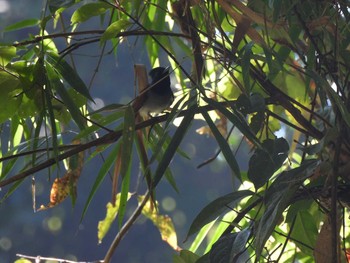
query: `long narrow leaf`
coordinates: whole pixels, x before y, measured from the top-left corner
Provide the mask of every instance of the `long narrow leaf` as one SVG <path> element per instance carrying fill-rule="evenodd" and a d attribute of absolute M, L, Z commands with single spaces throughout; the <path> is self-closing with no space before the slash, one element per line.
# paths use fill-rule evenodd
<path fill-rule="evenodd" d="M 236 159 L 232 152 L 232 151 L 228 143 L 222 135 L 206 111 L 203 111 L 202 114 L 210 128 L 219 145 L 222 152 L 227 162 L 235 176 L 241 181 L 242 179 L 241 180 L 240 170 Z"/>
<path fill-rule="evenodd" d="M 47 57 L 46 59 L 49 64 L 58 71 L 63 78 L 71 85 L 71 87 L 88 99 L 92 101 L 93 101 L 88 89 L 85 84 L 73 68 L 63 59 L 57 54 L 53 52 L 49 52 L 47 53 Z"/>
<path fill-rule="evenodd" d="M 210 105 L 217 109 L 229 119 L 241 132 L 245 137 L 257 147 L 261 148 L 261 146 L 260 142 L 248 125 L 245 121 L 236 114 L 230 111 L 219 103 L 218 102 L 208 98 L 202 98 Z"/>
<path fill-rule="evenodd" d="M 82 220 L 85 215 L 93 197 L 101 184 L 103 180 L 115 161 L 117 157 L 117 154 L 119 150 L 121 144 L 117 144 L 112 150 L 108 157 L 106 159 L 102 166 L 96 178 L 88 197 L 86 202 L 82 213 L 81 220 Z"/>
<path fill-rule="evenodd" d="M 185 241 L 190 236 L 199 231 L 204 226 L 212 221 L 219 216 L 225 211 L 227 210 L 230 204 L 239 200 L 243 198 L 254 194 L 253 192 L 246 190 L 242 190 L 244 191 L 239 191 L 228 194 L 223 196 L 216 199 L 201 210 L 201 211 L 196 217 L 192 223 L 188 232 Z"/>
<path fill-rule="evenodd" d="M 163 176 L 171 161 L 175 153 L 181 142 L 187 131 L 193 120 L 194 115 L 196 110 L 196 105 L 192 106 L 188 109 L 188 114 L 186 115 L 177 129 L 168 147 L 165 152 L 163 157 L 160 161 L 154 176 L 153 185 L 154 188 L 159 182 Z"/>
<path fill-rule="evenodd" d="M 57 93 L 60 97 L 69 111 L 73 119 L 79 128 L 80 130 L 84 130 L 86 125 L 84 120 L 79 109 L 69 95 L 63 84 L 54 69 L 54 66 L 49 63 L 45 63 L 48 78 L 52 87 Z"/>
<path fill-rule="evenodd" d="M 131 169 L 132 155 L 133 142 L 135 131 L 135 115 L 132 107 L 127 107 L 125 111 L 123 133 L 121 151 L 121 165 L 122 187 L 119 208 L 119 214 L 118 218 L 119 226 L 120 228 L 122 226 L 122 222 L 125 214 L 126 208 L 126 204 L 129 191 L 130 181 L 130 177 L 131 177 L 130 173 Z"/>
<path fill-rule="evenodd" d="M 299 167 L 289 171 L 283 173 L 279 175 L 269 188 L 266 193 L 265 198 L 266 205 L 266 209 L 263 215 L 260 220 L 257 224 L 255 234 L 255 241 L 257 258 L 259 258 L 266 242 L 269 237 L 274 229 L 278 221 L 281 217 L 283 212 L 290 203 L 291 198 L 292 198 L 299 187 L 302 181 L 312 175 L 312 171 L 314 170 L 318 163 L 316 160 L 307 160 Z"/>

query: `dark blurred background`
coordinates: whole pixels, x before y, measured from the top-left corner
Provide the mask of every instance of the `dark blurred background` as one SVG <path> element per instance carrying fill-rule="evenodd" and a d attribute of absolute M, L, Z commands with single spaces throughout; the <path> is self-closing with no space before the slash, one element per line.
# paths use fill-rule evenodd
<path fill-rule="evenodd" d="M 33 256 L 52 257 L 83 261 L 91 261 L 103 258 L 118 229 L 116 223 L 100 245 L 97 239 L 97 223 L 105 217 L 105 208 L 111 197 L 111 179 L 107 176 L 94 198 L 82 222 L 80 220 L 86 200 L 103 161 L 99 156 L 84 165 L 83 172 L 78 184 L 78 198 L 74 208 L 68 198 L 56 208 L 34 213 L 32 208 L 31 179 L 26 179 L 13 195 L 0 204 L 0 263 L 13 262 L 17 259 L 16 253 Z M 172 161 L 171 169 L 181 193 L 176 193 L 166 180 L 162 181 L 157 189 L 157 198 L 160 204 L 160 212 L 168 215 L 173 219 L 178 235 L 178 245 L 183 248 L 189 248 L 192 239 L 185 243 L 183 241 L 193 219 L 204 206 L 216 198 L 232 191 L 233 187 L 230 172 L 221 154 L 215 161 L 199 170 L 196 166 L 214 155 L 217 150 L 216 142 L 213 138 L 199 135 L 195 131 L 205 123 L 199 120 L 193 125 L 182 143 L 181 148 L 190 156 L 191 160 L 178 156 Z M 135 63 L 145 64 L 149 69 L 149 61 L 142 39 L 131 38 L 118 47 L 118 52 L 116 56 L 112 53 L 104 57 L 91 87 L 92 95 L 99 106 L 115 103 L 126 103 L 134 97 L 134 76 L 133 67 Z M 158 263 L 170 262 L 174 251 L 162 240 L 156 227 L 142 216 L 131 229 L 117 249 L 114 258 L 114 262 L 133 263 L 141 262 L 150 263 Z M 0 43 L 10 43 L 28 38 L 29 34 L 38 34 L 38 28 L 29 28 L 12 32 L 2 32 L 6 26 L 25 19 L 41 17 L 42 1 L 14 0 L 0 0 Z M 100 48 L 98 43 L 74 51 L 74 59 L 81 77 L 88 85 L 96 67 Z M 36 182 L 36 206 L 49 203 L 49 193 L 52 182 L 48 180 L 48 170 L 35 174 Z M 90 21 L 88 25 L 77 30 L 103 28 L 98 19 Z M 247 150 L 241 149 L 237 158 L 241 164 L 246 157 Z M 135 158 L 132 176 L 137 179 L 139 164 Z M 129 205 L 127 215 L 131 214 L 136 205 L 133 200 Z M 160 59 L 162 63 L 169 65 L 165 56 Z M 0 198 L 6 193 L 7 188 L 0 191 Z M 189 61 L 185 61 L 185 66 L 189 67 Z M 69 26 L 69 16 L 65 19 Z M 244 165 L 240 168 L 245 169 Z"/>

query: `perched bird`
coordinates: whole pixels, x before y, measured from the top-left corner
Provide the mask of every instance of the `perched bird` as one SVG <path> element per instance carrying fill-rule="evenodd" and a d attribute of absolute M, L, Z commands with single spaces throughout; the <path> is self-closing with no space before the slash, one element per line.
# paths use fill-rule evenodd
<path fill-rule="evenodd" d="M 162 67 L 157 67 L 152 69 L 149 73 L 149 75 L 152 79 L 151 83 L 142 96 L 143 98 L 142 106 L 139 110 L 140 114 L 145 116 L 151 113 L 160 113 L 171 105 L 174 99 L 174 96 L 170 86 L 169 67 L 166 68 Z"/>

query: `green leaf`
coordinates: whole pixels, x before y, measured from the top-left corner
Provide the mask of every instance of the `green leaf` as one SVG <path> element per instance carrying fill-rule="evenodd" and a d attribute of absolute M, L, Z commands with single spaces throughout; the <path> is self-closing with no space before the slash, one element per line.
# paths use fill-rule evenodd
<path fill-rule="evenodd" d="M 307 254 L 311 256 L 313 255 L 313 250 L 310 249 L 310 247 L 315 247 L 316 241 L 318 234 L 318 229 L 314 218 L 309 212 L 305 210 L 302 210 L 297 213 L 295 221 L 294 226 L 291 233 L 291 237 L 295 240 L 297 240 L 301 242 L 296 242 L 296 247 L 297 245 L 300 249 L 300 250 Z"/>
<path fill-rule="evenodd" d="M 111 6 L 105 3 L 100 2 L 98 3 L 89 3 L 82 6 L 76 10 L 73 14 L 71 18 L 71 22 L 72 24 L 76 23 L 80 23 L 85 21 L 91 18 L 91 17 L 98 16 L 104 14 L 107 10 L 111 8 Z"/>
<path fill-rule="evenodd" d="M 58 136 L 57 131 L 56 122 L 53 107 L 51 99 L 52 99 L 51 94 L 51 86 L 49 81 L 47 81 L 47 83 L 46 87 L 44 91 L 45 97 L 45 104 L 46 114 L 48 115 L 50 124 L 51 124 L 52 142 L 52 144 L 54 156 L 55 160 L 59 154 L 58 148 L 58 144 L 57 137 Z M 48 74 L 45 74 L 45 78 L 46 76 Z"/>
<path fill-rule="evenodd" d="M 209 126 L 214 136 L 217 141 L 224 156 L 234 175 L 235 175 L 237 179 L 241 180 L 240 170 L 238 164 L 234 155 L 228 143 L 222 135 L 216 126 L 211 119 L 209 115 L 206 111 L 203 111 L 202 114 L 204 118 Z"/>
<path fill-rule="evenodd" d="M 196 262 L 199 258 L 199 256 L 192 252 L 184 249 L 180 251 L 179 255 L 174 255 L 172 263 L 196 263 Z"/>
<path fill-rule="evenodd" d="M 121 174 L 123 178 L 127 173 L 128 168 L 130 161 L 131 163 L 132 155 L 133 142 L 135 131 L 135 114 L 132 107 L 130 106 L 126 108 L 124 115 L 124 123 L 122 137 L 122 151 L 121 162 L 122 160 L 121 169 Z"/>
<path fill-rule="evenodd" d="M 36 26 L 40 24 L 40 20 L 36 19 L 26 19 L 8 26 L 6 27 L 5 27 L 4 31 L 7 32 L 22 29 L 24 28 Z"/>
<path fill-rule="evenodd" d="M 289 146 L 287 141 L 283 138 L 279 138 L 275 140 L 267 139 L 262 143 L 263 149 L 256 149 L 253 155 L 249 161 L 248 178 L 254 185 L 256 189 L 257 189 L 264 185 L 268 181 L 275 171 L 279 169 L 285 160 L 288 156 Z"/>
<path fill-rule="evenodd" d="M 5 67 L 16 55 L 16 48 L 11 46 L 0 46 L 0 66 Z"/>
<path fill-rule="evenodd" d="M 155 187 L 159 183 L 170 163 L 188 129 L 193 120 L 194 115 L 196 110 L 196 104 L 188 109 L 188 113 L 187 114 L 181 122 L 167 148 L 162 159 L 160 160 L 154 176 L 153 185 L 151 186 Z"/>
<path fill-rule="evenodd" d="M 18 79 L 11 75 L 3 71 L 0 71 L 0 94 L 1 92 L 0 101 L 0 123 L 2 123 L 10 119 L 18 110 L 18 108 L 21 102 L 21 96 L 17 96 L 20 92 L 19 85 L 20 85 L 20 81 Z"/>
<path fill-rule="evenodd" d="M 230 233 L 223 236 L 213 245 L 211 250 L 210 253 L 210 262 L 223 263 L 228 262 L 232 262 L 231 253 L 231 249 L 237 236 L 237 233 Z"/>
<path fill-rule="evenodd" d="M 232 258 L 234 262 L 246 262 L 247 259 L 243 259 L 242 257 L 248 255 L 241 254 L 245 251 L 246 251 L 247 244 L 252 232 L 250 228 L 245 228 L 245 229 L 237 233 L 237 235 L 231 248 L 230 257 L 231 260 Z"/>
<path fill-rule="evenodd" d="M 91 101 L 93 101 L 88 89 L 85 84 L 74 69 L 64 60 L 56 53 L 52 52 L 47 52 L 47 62 L 58 72 L 71 86 L 71 87 Z"/>
<path fill-rule="evenodd" d="M 234 109 L 233 108 L 234 112 L 231 112 L 225 107 L 218 102 L 214 100 L 204 97 L 202 99 L 214 108 L 218 110 L 228 118 L 240 131 L 246 138 L 256 146 L 260 149 L 262 147 L 259 140 L 258 139 L 248 125 L 245 120 L 243 116 L 242 116 Z"/>
<path fill-rule="evenodd" d="M 86 124 L 84 119 L 79 109 L 65 88 L 62 82 L 61 81 L 59 76 L 49 63 L 45 63 L 47 75 L 50 82 L 50 84 L 60 97 L 64 104 L 67 108 L 72 118 L 75 122 L 81 131 L 85 129 Z"/>
<path fill-rule="evenodd" d="M 232 202 L 236 202 L 241 199 L 254 194 L 253 192 L 246 190 L 241 191 L 237 191 L 223 196 L 218 198 L 213 201 L 200 211 L 200 212 L 196 217 L 192 223 L 185 239 L 185 242 L 188 238 L 188 237 L 199 231 L 204 226 L 212 221 L 226 211 Z"/>
<path fill-rule="evenodd" d="M 105 41 L 106 41 L 117 36 L 121 31 L 126 29 L 131 23 L 128 20 L 122 19 L 119 20 L 113 23 L 109 26 L 107 28 L 101 37 L 100 41 L 102 45 Z"/>
<path fill-rule="evenodd" d="M 259 258 L 262 251 L 264 247 L 265 243 L 271 234 L 275 227 L 277 223 L 281 218 L 283 212 L 289 204 L 295 193 L 303 181 L 312 175 L 313 171 L 318 165 L 318 160 L 307 160 L 298 167 L 289 171 L 281 173 L 271 185 L 266 192 L 265 197 L 266 209 L 260 220 L 257 222 L 257 226 L 255 228 L 255 242 L 257 258 Z"/>
<path fill-rule="evenodd" d="M 250 94 L 251 90 L 250 77 L 250 61 L 252 54 L 252 48 L 254 43 L 253 42 L 249 42 L 244 48 L 244 51 L 242 59 L 242 72 L 243 80 L 246 92 L 246 94 Z"/>
<path fill-rule="evenodd" d="M 126 205 L 130 184 L 132 155 L 133 142 L 135 131 L 135 115 L 132 107 L 130 106 L 126 108 L 124 115 L 124 123 L 122 136 L 121 157 L 121 168 L 120 173 L 122 177 L 122 185 L 120 202 L 119 207 L 119 218 L 118 216 L 119 227 L 121 227 L 122 223 L 126 210 Z"/>
<path fill-rule="evenodd" d="M 75 2 L 79 2 L 81 0 L 49 0 L 49 9 L 51 13 L 53 13 L 57 11 L 57 10 L 62 8 L 63 9 L 67 8 L 75 4 Z"/>
<path fill-rule="evenodd" d="M 85 215 L 93 197 L 110 169 L 115 162 L 119 151 L 120 145 L 121 144 L 117 144 L 112 150 L 108 156 L 105 160 L 99 171 L 99 172 L 95 180 L 86 202 L 82 213 L 81 220 L 82 220 Z"/>
<path fill-rule="evenodd" d="M 330 98 L 332 102 L 339 110 L 342 116 L 348 127 L 350 127 L 350 114 L 346 107 L 345 103 L 342 99 L 329 84 L 326 79 L 322 77 L 317 73 L 313 71 L 309 70 L 311 71 L 306 72 L 313 78 L 315 82 L 317 87 L 322 87 L 321 91 L 323 91 L 330 96 Z"/>

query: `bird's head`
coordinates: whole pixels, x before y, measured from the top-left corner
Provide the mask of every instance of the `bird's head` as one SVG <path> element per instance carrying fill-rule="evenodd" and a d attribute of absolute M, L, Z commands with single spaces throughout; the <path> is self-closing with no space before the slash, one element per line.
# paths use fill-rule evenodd
<path fill-rule="evenodd" d="M 153 68 L 149 73 L 150 78 L 151 76 L 152 82 L 153 83 L 155 83 L 162 80 L 162 81 L 166 79 L 169 75 L 169 67 L 163 68 L 165 67 L 155 67 L 157 68 Z"/>

